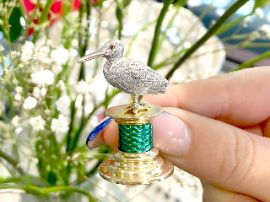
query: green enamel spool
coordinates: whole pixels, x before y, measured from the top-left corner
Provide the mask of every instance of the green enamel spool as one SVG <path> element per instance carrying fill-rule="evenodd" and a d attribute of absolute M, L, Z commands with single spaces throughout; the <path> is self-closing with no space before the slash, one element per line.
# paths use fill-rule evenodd
<path fill-rule="evenodd" d="M 123 124 L 119 124 L 119 150 L 123 152 L 130 153 L 141 153 L 146 152 L 152 149 L 153 145 L 152 136 L 152 125 L 151 123 L 147 123 L 145 124 L 129 124 L 131 125 Z"/>

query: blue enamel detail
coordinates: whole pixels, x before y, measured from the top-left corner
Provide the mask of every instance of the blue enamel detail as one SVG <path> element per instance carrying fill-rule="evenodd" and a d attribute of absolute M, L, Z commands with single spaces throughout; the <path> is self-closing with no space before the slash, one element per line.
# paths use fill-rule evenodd
<path fill-rule="evenodd" d="M 93 140 L 107 125 L 112 121 L 112 117 L 109 117 L 103 121 L 94 128 L 89 134 L 86 140 L 86 144 L 87 146 L 88 142 Z"/>

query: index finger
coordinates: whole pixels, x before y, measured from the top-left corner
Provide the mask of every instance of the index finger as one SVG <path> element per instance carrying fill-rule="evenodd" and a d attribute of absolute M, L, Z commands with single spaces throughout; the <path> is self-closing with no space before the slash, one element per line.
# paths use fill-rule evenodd
<path fill-rule="evenodd" d="M 242 127 L 246 127 L 255 125 L 267 119 L 270 115 L 270 67 L 260 67 L 231 73 L 223 76 L 208 78 L 210 79 L 199 80 L 172 86 L 170 86 L 165 94 L 155 95 L 147 95 L 145 98 L 148 102 L 165 107 L 177 107 L 205 116 L 223 121 L 235 125 Z"/>

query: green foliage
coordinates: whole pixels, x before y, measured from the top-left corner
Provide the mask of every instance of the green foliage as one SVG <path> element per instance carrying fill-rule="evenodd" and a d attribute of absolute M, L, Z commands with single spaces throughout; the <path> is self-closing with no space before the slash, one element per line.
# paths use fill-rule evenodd
<path fill-rule="evenodd" d="M 99 45 L 99 36 L 104 37 L 103 33 L 95 32 L 89 28 L 90 21 L 102 30 L 106 29 L 110 38 L 117 38 L 121 40 L 126 10 L 131 4 L 131 0 L 117 0 L 112 3 L 113 8 L 103 7 L 104 0 L 100 0 L 95 3 L 91 1 L 82 1 L 78 16 L 71 15 L 72 5 L 69 1 L 64 4 L 61 21 L 63 21 L 63 31 L 59 32 L 60 44 L 52 46 L 52 41 L 49 35 L 48 27 L 51 23 L 48 18 L 53 0 L 42 1 L 42 12 L 35 10 L 33 19 L 40 19 L 32 39 L 34 43 L 27 41 L 27 36 L 23 35 L 23 30 L 20 23 L 20 17 L 27 19 L 26 27 L 33 27 L 32 19 L 21 12 L 18 2 L 7 8 L 7 15 L 0 19 L 2 30 L 6 38 L 0 50 L 0 63 L 4 73 L 1 77 L 0 93 L 2 97 L 0 101 L 0 124 L 1 142 L 0 157 L 8 163 L 12 171 L 12 177 L 0 179 L 0 189 L 12 188 L 21 189 L 32 194 L 40 194 L 44 195 L 56 192 L 78 192 L 88 197 L 90 202 L 94 200 L 88 191 L 80 188 L 97 170 L 100 163 L 111 150 L 106 146 L 102 146 L 98 149 L 88 152 L 84 143 L 85 133 L 93 127 L 91 122 L 98 110 L 106 108 L 110 102 L 119 92 L 118 90 L 107 90 L 103 100 L 96 100 L 94 92 L 83 94 L 77 94 L 77 85 L 80 80 L 85 80 L 85 75 L 80 71 L 79 75 L 72 75 L 76 66 L 76 57 L 84 55 L 87 49 L 96 49 Z M 168 78 L 188 59 L 213 35 L 223 33 L 242 22 L 248 16 L 238 17 L 228 21 L 247 0 L 236 1 L 199 40 L 190 47 L 182 46 L 187 36 L 197 30 L 193 29 L 198 21 L 190 29 L 186 34 L 181 30 L 182 41 L 174 47 L 173 51 L 166 53 L 169 57 L 161 60 L 159 64 L 154 64 L 156 58 L 163 55 L 162 49 L 168 37 L 166 30 L 175 26 L 175 20 L 183 7 L 188 0 L 163 0 L 162 8 L 155 18 L 140 24 L 141 28 L 131 37 L 129 46 L 135 43 L 141 33 L 148 30 L 153 25 L 155 29 L 148 58 L 148 64 L 158 68 L 171 65 Z M 27 140 L 32 144 L 32 156 L 22 155 L 18 149 L 21 144 L 16 128 L 24 128 L 27 133 L 31 135 Z M 31 82 L 32 73 L 41 70 L 51 70 L 55 78 L 54 83 L 48 85 Z M 52 129 L 52 123 L 60 114 L 66 117 L 67 121 L 62 121 L 61 125 L 67 123 L 68 131 L 58 136 L 58 132 Z M 21 166 L 21 156 L 30 158 L 29 162 L 34 161 L 33 165 L 37 167 L 38 177 L 33 177 L 29 171 Z M 64 94 L 71 100 L 66 114 L 57 109 L 56 104 Z M 236 34 L 230 39 L 246 39 L 245 44 L 238 44 L 234 47 L 245 47 L 257 44 L 250 42 L 250 33 Z M 25 120 L 31 119 L 40 116 L 45 123 L 44 128 L 38 131 Z M 269 50 L 259 56 L 250 60 L 237 68 L 245 68 L 269 56 Z M 36 97 L 38 106 L 30 110 L 22 107 L 23 103 L 28 97 Z M 113 21 L 118 23 L 115 27 L 113 22 L 108 27 L 101 25 L 109 9 L 113 9 L 115 18 L 109 19 L 108 23 Z M 33 94 L 35 88 L 46 91 L 44 97 L 37 97 Z M 257 0 L 253 9 L 265 6 L 269 1 L 263 1 Z M 54 55 L 57 48 L 61 49 L 59 56 L 56 61 L 52 61 L 52 55 Z M 84 112 L 89 100 L 93 105 L 90 112 Z M 45 50 L 45 55 L 39 54 L 40 58 L 33 58 L 40 49 Z M 5 144 L 14 147 L 12 151 L 5 152 Z M 64 57 L 66 52 L 67 61 L 65 64 L 57 64 Z M 93 160 L 97 162 L 93 167 L 89 168 L 87 163 Z M 13 122 L 17 115 L 20 121 L 16 126 Z M 54 71 L 52 67 L 56 64 L 60 72 Z M 21 99 L 15 100 L 17 94 L 21 95 Z M 6 109 L 1 113 L 1 103 Z M 170 15 L 171 9 L 175 9 L 174 15 Z M 17 93 L 17 87 L 21 87 L 21 93 Z M 77 55 L 70 55 L 74 49 Z M 80 69 L 84 70 L 84 65 L 80 65 Z M 93 13 L 100 15 L 97 19 Z M 170 16 L 169 23 L 165 17 Z M 80 99 L 83 99 L 80 107 Z M 22 46 L 20 50 L 15 49 Z M 9 60 L 10 64 L 4 62 Z M 22 36 L 22 40 L 17 39 Z M 101 67 L 97 64 L 97 69 Z M 93 75 L 91 79 L 95 80 Z"/>
<path fill-rule="evenodd" d="M 238 25 L 248 16 L 240 16 L 236 18 L 228 22 L 227 22 L 220 27 L 216 32 L 216 33 L 214 34 L 219 35 L 229 30 L 237 25 Z"/>
<path fill-rule="evenodd" d="M 17 40 L 21 35 L 22 31 L 22 26 L 20 22 L 20 18 L 22 17 L 22 13 L 20 8 L 19 7 L 15 7 L 12 11 L 10 16 L 9 19 L 10 31 L 9 35 L 10 37 L 10 41 L 13 42 Z"/>
<path fill-rule="evenodd" d="M 255 11 L 255 9 L 259 8 L 263 8 L 264 7 L 270 3 L 270 0 L 255 0 L 254 7 L 253 6 L 253 11 Z"/>
<path fill-rule="evenodd" d="M 54 185 L 56 185 L 57 179 L 57 178 L 56 174 L 52 171 L 50 171 L 47 176 L 47 180 L 49 184 Z"/>
<path fill-rule="evenodd" d="M 177 0 L 174 5 L 177 6 L 181 7 L 185 5 L 187 5 L 185 4 L 189 1 L 187 0 Z"/>

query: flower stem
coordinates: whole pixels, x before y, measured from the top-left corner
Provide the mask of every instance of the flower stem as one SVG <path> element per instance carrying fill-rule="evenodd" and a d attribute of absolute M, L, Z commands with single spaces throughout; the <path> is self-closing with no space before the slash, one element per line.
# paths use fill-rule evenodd
<path fill-rule="evenodd" d="M 14 185 L 7 184 L 3 185 L 0 185 L 0 189 L 17 189 L 22 190 L 28 193 L 32 194 L 43 195 L 47 195 L 51 193 L 60 192 L 76 192 L 86 196 L 87 197 L 89 202 L 94 202 L 96 201 L 94 197 L 88 192 L 78 187 L 70 186 L 61 186 L 45 187 L 41 187 L 30 185 Z"/>
<path fill-rule="evenodd" d="M 5 160 L 10 164 L 17 170 L 19 174 L 23 175 L 24 173 L 23 169 L 19 166 L 17 161 L 7 154 L 5 153 L 1 150 L 0 151 L 0 157 L 4 159 Z"/>
<path fill-rule="evenodd" d="M 44 23 L 47 17 L 50 10 L 50 8 L 53 2 L 53 0 L 48 0 L 46 3 L 46 4 L 43 11 L 41 12 L 41 16 L 39 22 L 37 23 L 41 24 Z M 38 38 L 40 31 L 41 30 L 35 30 L 32 41 L 35 43 Z"/>
<path fill-rule="evenodd" d="M 162 9 L 161 10 L 158 18 L 157 21 L 155 29 L 153 38 L 149 55 L 147 65 L 151 67 L 153 65 L 156 55 L 157 52 L 159 39 L 161 30 L 162 24 L 165 18 L 166 14 L 169 9 L 170 3 L 171 5 L 172 0 L 164 0 Z"/>
<path fill-rule="evenodd" d="M 217 30 L 221 27 L 226 20 L 230 17 L 240 8 L 250 0 L 238 0 L 227 9 L 226 11 L 216 22 L 196 43 L 192 45 L 190 49 L 187 50 L 183 56 L 179 59 L 168 73 L 167 72 L 166 78 L 169 79 L 171 78 L 174 73 L 190 56 L 206 42 L 209 38 L 215 34 Z"/>
<path fill-rule="evenodd" d="M 245 62 L 241 64 L 233 70 L 231 71 L 235 71 L 247 68 L 251 68 L 252 66 L 253 65 L 260 61 L 269 57 L 270 57 L 270 51 L 266 51 L 268 52 L 265 52 Z"/>

